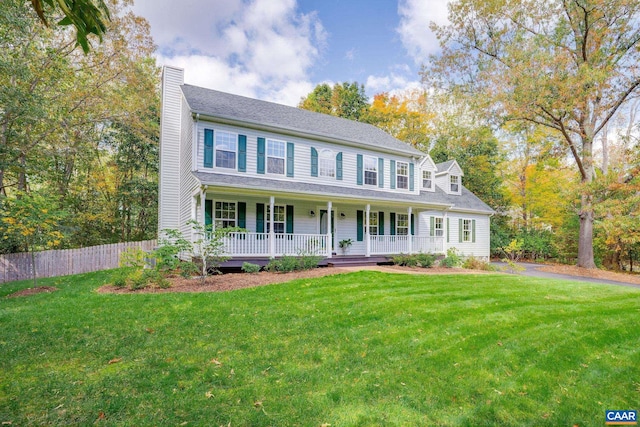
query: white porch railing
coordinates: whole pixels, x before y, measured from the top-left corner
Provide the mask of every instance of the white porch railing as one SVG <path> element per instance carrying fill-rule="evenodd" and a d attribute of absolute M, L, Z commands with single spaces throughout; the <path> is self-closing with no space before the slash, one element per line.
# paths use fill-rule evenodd
<path fill-rule="evenodd" d="M 302 253 L 310 255 L 326 255 L 327 251 L 327 235 L 313 234 L 279 234 L 244 232 L 233 232 L 222 238 L 224 255 L 233 256 L 269 256 L 298 255 Z M 273 253 L 272 254 L 271 236 L 274 237 Z"/>
<path fill-rule="evenodd" d="M 414 253 L 439 253 L 443 252 L 443 237 L 424 237 L 401 235 L 383 235 L 385 236 L 371 235 L 371 253 L 376 255 L 385 254 Z"/>

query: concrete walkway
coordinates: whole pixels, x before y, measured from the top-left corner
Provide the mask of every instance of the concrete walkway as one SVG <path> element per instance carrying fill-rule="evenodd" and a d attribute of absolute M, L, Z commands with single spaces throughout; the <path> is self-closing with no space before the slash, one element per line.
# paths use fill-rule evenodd
<path fill-rule="evenodd" d="M 544 278 L 568 280 L 593 283 L 614 285 L 631 287 L 640 288 L 640 285 L 624 282 L 588 277 L 559 274 L 541 271 L 538 270 L 542 265 L 531 263 L 518 262 L 517 265 L 523 267 L 525 270 L 521 272 L 512 274 L 518 274 L 526 276 Z M 502 262 L 492 262 L 493 265 L 500 269 L 500 271 L 506 271 L 507 264 Z"/>

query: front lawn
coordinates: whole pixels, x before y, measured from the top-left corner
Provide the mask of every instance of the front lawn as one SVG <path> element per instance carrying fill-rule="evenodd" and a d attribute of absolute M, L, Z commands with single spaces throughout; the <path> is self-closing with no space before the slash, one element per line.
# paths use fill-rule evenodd
<path fill-rule="evenodd" d="M 364 272 L 310 279 L 225 293 L 120 295 L 94 293 L 95 288 L 111 281 L 111 271 L 39 281 L 40 285 L 57 286 L 58 292 L 11 299 L 4 296 L 30 285 L 29 281 L 0 285 L 0 422 L 16 425 L 96 425 L 317 426 L 407 426 L 411 425 L 476 426 L 603 426 L 605 409 L 640 409 L 640 289 L 500 275 L 421 276 Z"/>

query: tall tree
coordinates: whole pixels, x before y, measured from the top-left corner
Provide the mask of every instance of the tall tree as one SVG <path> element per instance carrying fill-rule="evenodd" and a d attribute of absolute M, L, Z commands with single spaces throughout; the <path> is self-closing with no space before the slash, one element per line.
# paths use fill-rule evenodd
<path fill-rule="evenodd" d="M 360 85 L 356 82 L 345 82 L 343 83 L 336 83 L 332 88 L 326 83 L 317 85 L 312 92 L 300 101 L 298 107 L 304 109 L 345 118 L 357 121 L 365 121 L 370 106 L 365 91 L 364 85 Z"/>
<path fill-rule="evenodd" d="M 578 266 L 595 268 L 593 249 L 593 225 L 594 217 L 593 198 L 587 187 L 595 179 L 593 151 L 594 139 L 629 96 L 637 92 L 640 84 L 640 70 L 637 66 L 640 60 L 640 30 L 638 22 L 640 15 L 640 2 L 636 0 L 556 0 L 545 2 L 530 0 L 458 0 L 449 6 L 449 26 L 433 26 L 443 48 L 442 53 L 423 74 L 425 81 L 435 77 L 467 92 L 475 93 L 478 102 L 487 101 L 486 107 L 505 119 L 527 121 L 552 129 L 561 136 L 565 147 L 574 160 L 583 184 L 579 214 L 580 222 L 578 256 Z"/>

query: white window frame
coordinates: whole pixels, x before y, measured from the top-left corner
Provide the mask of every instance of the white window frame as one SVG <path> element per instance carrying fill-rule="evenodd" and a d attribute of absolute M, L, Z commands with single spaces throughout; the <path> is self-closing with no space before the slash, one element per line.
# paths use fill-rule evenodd
<path fill-rule="evenodd" d="M 286 145 L 285 141 L 283 141 L 272 139 L 266 139 L 266 171 L 268 174 L 279 175 L 286 175 Z M 278 160 L 282 160 L 282 172 L 275 172 L 270 169 L 270 159 Z"/>
<path fill-rule="evenodd" d="M 398 161 L 396 164 L 396 189 L 409 189 L 409 164 L 406 162 L 402 162 Z M 404 169 L 404 173 L 401 173 L 401 169 Z M 402 180 L 403 184 L 401 185 Z M 404 180 L 401 179 L 404 178 Z"/>
<path fill-rule="evenodd" d="M 460 193 L 460 176 L 458 175 L 450 175 L 449 179 L 450 185 L 450 192 L 455 193 Z M 454 191 L 454 186 L 456 186 L 456 188 Z"/>
<path fill-rule="evenodd" d="M 328 149 L 322 149 L 319 154 L 318 159 L 318 176 L 326 178 L 336 178 L 336 164 L 335 155 L 333 151 Z"/>
<path fill-rule="evenodd" d="M 465 244 L 466 243 L 472 242 L 472 221 L 474 220 L 468 219 L 462 219 L 462 235 L 463 233 L 462 240 Z"/>
<path fill-rule="evenodd" d="M 286 205 L 274 205 L 274 212 L 275 214 L 273 223 L 274 225 L 274 233 L 279 234 L 284 234 L 286 231 Z M 268 234 L 270 231 L 271 219 L 270 221 L 271 214 L 270 205 L 266 205 L 266 221 L 267 226 L 266 228 Z"/>
<path fill-rule="evenodd" d="M 440 217 L 434 217 L 434 236 L 437 237 L 443 237 L 444 235 L 444 218 Z"/>
<path fill-rule="evenodd" d="M 401 236 L 405 235 L 409 235 L 410 231 L 410 222 L 408 213 L 396 213 L 396 235 L 400 235 Z M 401 222 L 406 223 L 406 225 L 401 225 Z M 401 221 L 401 218 L 403 218 L 403 221 Z"/>
<path fill-rule="evenodd" d="M 233 169 L 237 169 L 238 151 L 238 135 L 233 133 L 222 131 L 216 131 L 214 134 L 214 164 L 216 168 Z M 222 161 L 219 157 L 219 152 L 224 153 L 233 153 L 233 166 L 220 165 L 218 160 Z"/>
<path fill-rule="evenodd" d="M 213 219 L 216 229 L 222 228 L 235 227 L 237 226 L 237 219 L 238 213 L 237 206 L 237 202 L 221 201 L 215 200 L 213 208 Z M 233 211 L 233 217 L 229 216 Z M 229 208 L 233 205 L 233 209 Z"/>
<path fill-rule="evenodd" d="M 379 217 L 378 212 L 370 211 L 369 214 L 369 234 L 372 235 L 379 235 Z"/>
<path fill-rule="evenodd" d="M 364 156 L 363 165 L 363 181 L 365 185 L 376 186 L 378 185 L 378 158 L 370 156 Z M 375 173 L 375 182 L 367 182 L 367 173 L 371 174 Z"/>
<path fill-rule="evenodd" d="M 431 190 L 433 189 L 433 178 L 434 174 L 433 171 L 429 170 L 423 170 L 422 173 L 422 186 L 424 189 Z M 425 186 L 425 181 L 429 181 L 429 186 Z M 425 177 L 425 174 L 428 174 L 428 177 Z"/>

